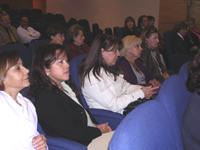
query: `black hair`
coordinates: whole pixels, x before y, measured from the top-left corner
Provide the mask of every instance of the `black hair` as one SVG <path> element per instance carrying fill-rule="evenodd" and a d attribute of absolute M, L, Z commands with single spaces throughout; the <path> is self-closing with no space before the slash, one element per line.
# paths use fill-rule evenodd
<path fill-rule="evenodd" d="M 64 27 L 62 25 L 58 24 L 53 24 L 49 25 L 49 26 L 46 31 L 46 38 L 50 40 L 51 38 L 51 36 L 56 36 L 54 35 L 61 33 L 59 34 L 64 34 L 65 32 Z"/>
<path fill-rule="evenodd" d="M 58 44 L 49 44 L 39 48 L 35 56 L 33 61 L 32 72 L 30 80 L 31 86 L 31 90 L 33 94 L 36 94 L 38 90 L 44 89 L 47 88 L 51 88 L 57 84 L 55 84 L 51 83 L 53 82 L 47 75 L 45 71 L 46 68 L 49 69 L 52 63 L 56 61 L 60 55 L 64 53 L 66 56 L 66 52 L 64 47 Z"/>
<path fill-rule="evenodd" d="M 100 69 L 103 68 L 107 73 L 111 73 L 114 75 L 115 79 L 118 74 L 119 76 L 119 71 L 116 65 L 111 67 L 106 64 L 103 59 L 102 54 L 102 49 L 106 50 L 107 51 L 111 51 L 118 50 L 121 45 L 119 41 L 116 37 L 110 35 L 104 34 L 99 34 L 94 40 L 92 44 L 88 55 L 86 59 L 81 67 L 80 73 L 81 83 L 82 87 L 84 84 L 84 80 L 86 76 L 90 77 L 89 76 L 90 71 L 92 70 L 92 72 L 97 79 L 99 79 L 98 78 L 100 74 Z"/>

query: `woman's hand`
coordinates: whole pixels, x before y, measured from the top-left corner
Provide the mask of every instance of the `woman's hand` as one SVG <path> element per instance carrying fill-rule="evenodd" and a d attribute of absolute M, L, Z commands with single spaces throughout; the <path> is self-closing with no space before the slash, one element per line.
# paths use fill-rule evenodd
<path fill-rule="evenodd" d="M 154 86 L 156 87 L 150 86 L 144 86 L 143 88 L 142 86 L 142 91 L 143 91 L 146 99 L 150 99 L 154 94 L 156 94 L 159 88 L 159 86 Z"/>
<path fill-rule="evenodd" d="M 35 136 L 32 140 L 33 147 L 37 150 L 46 150 L 47 149 L 47 145 L 45 136 L 43 135 L 37 135 L 39 136 Z"/>
<path fill-rule="evenodd" d="M 111 127 L 107 124 L 109 123 L 104 123 L 100 124 L 96 125 L 96 126 L 101 132 L 102 133 L 106 133 L 112 131 Z"/>
<path fill-rule="evenodd" d="M 160 88 L 160 84 L 161 85 L 159 81 L 155 79 L 153 79 L 149 81 L 149 85 L 150 84 L 154 87 L 155 87 L 159 86 Z"/>
<path fill-rule="evenodd" d="M 168 72 L 163 72 L 165 73 L 162 73 L 163 78 L 165 79 L 169 78 L 170 74 L 169 76 Z"/>

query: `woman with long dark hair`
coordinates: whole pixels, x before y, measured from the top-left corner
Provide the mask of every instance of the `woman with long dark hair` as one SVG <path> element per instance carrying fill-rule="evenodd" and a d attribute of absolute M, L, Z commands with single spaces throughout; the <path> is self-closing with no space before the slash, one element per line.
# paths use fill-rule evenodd
<path fill-rule="evenodd" d="M 143 45 L 143 51 L 141 57 L 143 61 L 144 66 L 148 69 L 148 73 L 152 76 L 152 78 L 159 80 L 161 82 L 162 82 L 169 77 L 165 63 L 162 55 L 159 51 L 159 42 L 160 42 L 159 38 L 159 34 L 158 30 L 154 27 L 152 26 L 147 29 L 144 34 Z"/>
<path fill-rule="evenodd" d="M 94 121 L 91 117 L 89 113 L 83 108 L 80 102 L 74 91 L 71 87 L 71 84 L 67 82 L 69 79 L 69 69 L 68 58 L 66 54 L 65 49 L 61 45 L 51 44 L 42 47 L 35 57 L 33 64 L 33 68 L 31 80 L 31 89 L 35 98 L 35 104 L 39 120 L 41 125 L 48 135 L 57 137 L 61 137 L 73 140 L 83 144 L 87 145 L 94 139 L 100 136 L 105 133 L 112 131 L 108 124 L 104 123 L 97 126 Z"/>

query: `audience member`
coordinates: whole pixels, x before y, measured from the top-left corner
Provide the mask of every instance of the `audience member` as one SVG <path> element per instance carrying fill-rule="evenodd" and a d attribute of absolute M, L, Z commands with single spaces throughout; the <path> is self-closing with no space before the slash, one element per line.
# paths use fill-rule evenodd
<path fill-rule="evenodd" d="M 143 15 L 139 17 L 138 20 L 137 25 L 138 23 L 136 30 L 136 35 L 140 37 L 143 37 L 144 32 L 145 32 L 149 25 L 148 18 L 148 16 L 144 15 Z"/>
<path fill-rule="evenodd" d="M 16 51 L 10 51 L 2 51 L 0 55 L 0 116 L 1 120 L 0 127 L 0 133 L 1 149 L 8 150 L 46 150 L 47 146 L 46 143 L 46 139 L 43 135 L 39 135 L 37 131 L 37 116 L 35 110 L 35 108 L 31 102 L 26 98 L 19 93 L 25 87 L 29 86 L 28 71 L 22 64 L 22 61 Z"/>
<path fill-rule="evenodd" d="M 148 69 L 148 73 L 152 76 L 152 79 L 155 79 L 160 81 L 161 82 L 165 79 L 169 77 L 163 57 L 159 51 L 159 37 L 158 30 L 154 27 L 152 26 L 148 28 L 144 34 L 143 45 L 143 49 L 142 56 L 141 56 L 144 66 Z"/>
<path fill-rule="evenodd" d="M 20 17 L 20 25 L 17 29 L 17 33 L 19 37 L 21 42 L 27 44 L 25 43 L 29 43 L 34 39 L 38 39 L 40 36 L 40 32 L 37 31 L 29 25 L 29 18 L 26 16 L 24 15 Z"/>
<path fill-rule="evenodd" d="M 81 143 L 87 145 L 94 139 L 106 133 L 111 131 L 111 129 L 107 123 L 97 125 L 93 123 L 94 119 L 92 119 L 90 115 L 82 106 L 79 100 L 74 91 L 73 91 L 69 82 L 69 68 L 68 59 L 66 53 L 64 49 L 61 45 L 51 44 L 40 49 L 35 58 L 33 62 L 33 68 L 31 80 L 31 89 L 35 98 L 35 103 L 39 121 L 41 125 L 48 135 L 56 137 L 61 137 L 73 140 Z M 102 145 L 106 142 L 108 145 L 108 141 L 101 141 Z"/>
<path fill-rule="evenodd" d="M 69 39 L 69 44 L 67 48 L 68 48 L 69 60 L 70 60 L 77 56 L 81 54 L 88 53 L 89 49 L 88 45 L 85 42 L 85 38 L 84 33 L 82 27 L 77 24 L 76 24 L 72 26 L 71 26 L 68 31 L 68 37 L 69 35 L 68 41 Z"/>
<path fill-rule="evenodd" d="M 190 18 L 190 20 L 189 18 L 187 22 L 186 22 L 188 26 L 188 36 L 187 36 L 191 46 L 194 46 L 192 50 L 193 51 L 195 51 L 195 54 L 198 50 L 199 47 L 200 49 L 200 30 L 199 33 L 196 25 L 195 20 L 194 18 Z"/>
<path fill-rule="evenodd" d="M 92 45 L 89 53 L 86 59 L 83 63 L 83 65 L 80 72 L 81 72 L 82 91 L 84 96 L 85 97 L 90 108 L 95 108 L 109 110 L 114 112 L 123 113 L 124 109 L 132 102 L 136 101 L 140 98 L 150 98 L 155 92 L 158 87 L 154 87 L 148 86 L 146 87 L 138 85 L 130 85 L 127 81 L 123 79 L 123 75 L 120 74 L 119 70 L 115 64 L 119 55 L 119 42 L 115 37 L 103 34 L 96 37 Z"/>
<path fill-rule="evenodd" d="M 193 93 L 193 95 L 189 101 L 189 104 L 187 109 L 184 115 L 183 132 L 183 138 L 184 146 L 185 150 L 199 150 L 200 148 L 200 121 L 199 117 L 200 113 L 200 72 L 200 53 L 198 53 L 194 58 L 192 62 L 189 65 L 189 73 L 186 85 L 187 85 L 188 90 Z"/>
<path fill-rule="evenodd" d="M 155 17 L 150 15 L 149 17 L 148 15 L 148 26 L 151 27 L 149 26 L 154 26 L 155 28 Z"/>
<path fill-rule="evenodd" d="M 16 29 L 15 27 L 11 25 L 11 22 L 10 17 L 8 13 L 4 11 L 0 11 L 0 46 L 6 45 L 6 44 L 10 43 L 14 43 L 19 42 L 19 38 L 17 34 Z"/>
<path fill-rule="evenodd" d="M 128 35 L 130 36 L 127 36 L 122 39 L 123 45 L 123 47 L 121 51 L 120 50 L 121 56 L 120 58 L 119 56 L 117 63 L 122 71 L 123 71 L 124 77 L 124 79 L 128 82 L 132 84 L 138 84 L 143 85 L 150 84 L 153 86 L 159 86 L 160 84 L 161 83 L 157 80 L 152 78 L 150 74 L 148 74 L 147 69 L 142 63 L 142 61 L 140 57 L 143 50 L 141 46 L 142 42 L 141 38 L 139 38 L 133 35 Z"/>
<path fill-rule="evenodd" d="M 187 21 L 190 31 L 198 37 L 198 38 L 200 42 L 200 29 L 197 28 L 199 27 L 197 27 L 195 18 L 192 18 L 192 17 L 187 20 Z"/>
<path fill-rule="evenodd" d="M 65 32 L 63 26 L 62 26 L 58 24 L 53 24 L 49 25 L 49 26 L 46 31 L 46 36 L 48 40 L 49 38 L 50 42 L 50 43 L 54 44 L 58 44 L 63 45 L 65 40 L 65 34 L 64 36 Z"/>
<path fill-rule="evenodd" d="M 124 24 L 123 33 L 123 37 L 127 36 L 128 35 L 135 35 L 136 33 L 136 26 L 135 21 L 133 17 L 130 16 L 126 18 Z"/>
<path fill-rule="evenodd" d="M 175 33 L 173 39 L 173 49 L 175 54 L 184 54 L 189 56 L 191 55 L 193 50 L 196 49 L 197 49 L 197 45 L 194 44 L 196 43 L 193 43 L 192 39 L 188 36 L 189 30 L 188 25 L 183 21 L 181 22 L 179 22 L 175 25 L 174 30 Z"/>

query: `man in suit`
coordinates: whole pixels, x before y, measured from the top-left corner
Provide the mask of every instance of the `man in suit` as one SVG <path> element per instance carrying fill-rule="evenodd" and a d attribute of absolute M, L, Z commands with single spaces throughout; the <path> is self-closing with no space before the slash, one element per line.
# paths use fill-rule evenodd
<path fill-rule="evenodd" d="M 179 54 L 184 54 L 188 55 L 188 54 L 190 55 L 192 51 L 192 50 L 197 48 L 197 46 L 193 39 L 192 39 L 191 35 L 189 31 L 188 25 L 183 21 L 178 23 L 177 23 L 174 28 L 175 33 L 173 39 L 173 43 L 174 53 Z"/>

